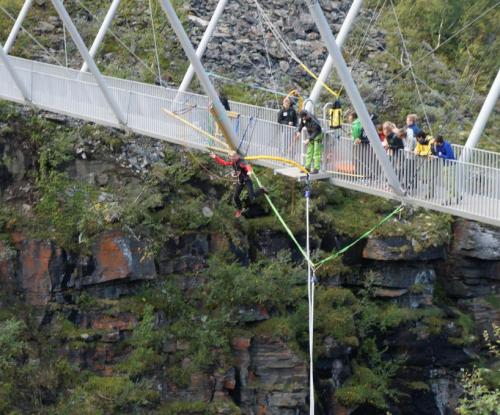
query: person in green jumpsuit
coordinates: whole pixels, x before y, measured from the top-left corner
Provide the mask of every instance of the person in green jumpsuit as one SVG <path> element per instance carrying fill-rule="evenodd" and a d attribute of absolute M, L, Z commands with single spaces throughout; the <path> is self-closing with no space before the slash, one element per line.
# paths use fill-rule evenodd
<path fill-rule="evenodd" d="M 321 162 L 323 150 L 323 132 L 319 121 L 311 114 L 306 110 L 302 110 L 299 115 L 300 115 L 296 137 L 300 137 L 303 128 L 306 128 L 308 136 L 306 141 L 307 147 L 305 166 L 304 167 L 312 173 L 310 174 L 315 174 L 319 172 L 321 166 Z"/>

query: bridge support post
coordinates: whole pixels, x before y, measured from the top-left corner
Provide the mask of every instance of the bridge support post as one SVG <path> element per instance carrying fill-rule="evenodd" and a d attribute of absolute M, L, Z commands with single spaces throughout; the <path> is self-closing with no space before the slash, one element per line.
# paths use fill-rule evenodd
<path fill-rule="evenodd" d="M 3 48 L 3 49 L 8 55 L 12 47 L 21 28 L 21 26 L 27 15 L 27 14 L 33 3 L 33 0 L 26 0 L 24 3 L 22 8 L 15 22 L 7 39 Z"/>
<path fill-rule="evenodd" d="M 403 197 L 404 193 L 398 178 L 390 161 L 381 143 L 368 111 L 352 77 L 346 63 L 331 31 L 318 0 L 306 0 L 306 3 L 325 43 L 341 80 L 368 137 L 371 145 L 380 163 L 388 181 L 392 189 L 398 196 Z"/>
<path fill-rule="evenodd" d="M 334 62 L 332 56 L 329 54 L 327 59 L 313 88 L 309 97 L 312 103 L 307 105 L 306 109 L 312 111 L 319 100 L 323 89 L 323 84 L 327 83 L 329 77 L 334 68 Z M 363 4 L 363 0 L 354 0 L 337 36 L 336 41 L 337 45 L 341 50 L 354 23 L 356 17 Z"/>
<path fill-rule="evenodd" d="M 117 102 L 112 95 L 103 77 L 90 54 L 73 22 L 70 17 L 66 9 L 60 0 L 51 0 L 57 12 L 64 23 L 74 42 L 84 60 L 87 64 L 91 72 L 95 77 L 98 85 L 103 94 L 105 99 L 115 115 L 118 121 L 122 126 L 126 127 L 126 118 Z"/>
<path fill-rule="evenodd" d="M 0 44 L 0 61 L 2 61 L 14 82 L 21 93 L 25 101 L 31 103 L 30 95 L 28 91 L 9 59 L 9 57 Z"/>
<path fill-rule="evenodd" d="M 216 26 L 227 4 L 227 0 L 219 0 L 219 1 L 205 32 L 196 51 L 196 55 L 201 59 L 214 32 L 215 32 Z M 178 90 L 180 92 L 185 92 L 189 86 L 194 76 L 195 72 L 192 63 L 188 69 Z"/>
<path fill-rule="evenodd" d="M 170 1 L 171 0 L 159 0 L 175 33 L 192 65 L 194 70 L 198 77 L 201 85 L 207 95 L 212 102 L 215 111 L 222 125 L 221 126 L 228 134 L 234 148 L 238 148 L 238 140 L 224 108 L 214 87 L 210 80 L 185 31 Z"/>
<path fill-rule="evenodd" d="M 111 5 L 105 17 L 99 30 L 89 51 L 89 55 L 94 58 L 96 53 L 100 46 L 111 24 L 121 0 L 113 0 Z M 86 62 L 81 66 L 81 72 L 88 72 L 88 66 Z"/>
<path fill-rule="evenodd" d="M 465 145 L 465 149 L 471 148 L 475 148 L 479 141 L 482 134 L 483 133 L 489 118 L 495 107 L 497 101 L 500 95 L 500 70 L 499 70 L 494 81 L 492 86 L 484 103 L 477 119 L 472 129 L 467 141 Z"/>

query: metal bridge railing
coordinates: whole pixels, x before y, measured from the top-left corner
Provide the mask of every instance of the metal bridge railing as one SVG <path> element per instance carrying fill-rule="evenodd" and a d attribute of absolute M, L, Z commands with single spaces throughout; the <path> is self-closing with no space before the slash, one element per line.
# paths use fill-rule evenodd
<path fill-rule="evenodd" d="M 447 162 L 433 158 L 423 158 L 402 152 L 389 156 L 402 185 L 406 190 L 408 199 L 419 205 L 493 223 L 500 224 L 500 154 L 478 149 L 466 149 L 462 146 L 453 145 L 457 161 Z M 132 131 L 198 149 L 206 149 L 208 145 L 221 146 L 182 123 L 164 114 L 160 108 L 181 112 L 184 118 L 206 131 L 215 133 L 217 129 L 208 111 L 209 101 L 207 97 L 191 93 L 179 93 L 174 89 L 109 77 L 105 77 L 106 83 L 125 116 L 127 125 Z M 92 75 L 67 68 L 16 58 L 11 59 L 35 106 L 52 111 L 116 127 L 120 126 Z M 354 145 L 350 136 L 350 126 L 345 125 L 342 129 L 329 132 L 325 135 L 323 169 L 331 174 L 333 183 L 347 188 L 351 188 L 386 197 L 394 197 L 372 148 L 367 144 Z M 231 121 L 241 143 L 241 149 L 250 155 L 265 155 L 289 158 L 301 164 L 304 151 L 302 140 L 295 138 L 295 128 L 275 123 L 277 110 L 232 102 L 232 109 L 241 114 Z M 0 64 L 0 97 L 23 103 L 23 98 L 6 71 L 4 66 Z M 266 161 L 259 163 L 269 167 L 285 167 L 282 162 Z"/>

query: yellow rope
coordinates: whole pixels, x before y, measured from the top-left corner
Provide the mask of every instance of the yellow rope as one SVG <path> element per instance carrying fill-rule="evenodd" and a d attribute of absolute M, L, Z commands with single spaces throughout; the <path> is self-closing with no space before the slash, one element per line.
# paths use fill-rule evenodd
<path fill-rule="evenodd" d="M 337 99 L 339 98 L 340 92 L 338 93 L 331 89 L 327 84 L 320 80 L 318 76 L 302 62 L 300 61 L 298 62 L 301 68 L 313 78 L 317 81 L 329 92 Z"/>
<path fill-rule="evenodd" d="M 229 132 L 226 130 L 222 122 L 221 121 L 217 112 L 213 106 L 209 106 L 209 110 L 218 126 L 219 129 L 224 137 L 226 141 L 226 146 L 232 150 L 237 152 L 237 150 L 231 140 Z"/>
<path fill-rule="evenodd" d="M 271 156 L 262 155 L 259 155 L 255 156 L 245 156 L 244 159 L 247 160 L 273 160 L 282 162 L 293 166 L 296 167 L 305 174 L 306 174 L 310 173 L 303 166 L 296 162 L 292 160 L 281 157 Z"/>
<path fill-rule="evenodd" d="M 186 125 L 190 127 L 201 134 L 221 144 L 226 148 L 230 148 L 227 143 L 223 141 L 218 139 L 214 136 L 200 128 L 192 123 L 172 112 L 164 108 L 161 108 L 161 110 L 170 116 Z"/>

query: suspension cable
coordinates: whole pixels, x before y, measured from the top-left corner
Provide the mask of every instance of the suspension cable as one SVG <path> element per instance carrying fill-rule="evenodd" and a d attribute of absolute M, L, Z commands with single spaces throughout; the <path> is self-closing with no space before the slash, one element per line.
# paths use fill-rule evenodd
<path fill-rule="evenodd" d="M 108 28 L 107 30 L 123 48 L 129 52 L 138 62 L 154 76 L 156 76 L 156 74 L 147 63 L 131 50 L 112 30 Z M 99 23 L 102 24 L 102 20 L 100 19 L 91 11 L 79 0 L 75 0 L 87 13 Z"/>
<path fill-rule="evenodd" d="M 375 10 L 365 31 L 363 35 L 362 40 L 359 45 L 355 54 L 355 57 L 351 65 L 351 71 L 353 71 L 360 62 L 360 58 L 363 51 L 365 47 L 368 42 L 368 37 L 373 27 L 377 22 L 381 15 L 387 1 L 385 0 L 379 10 L 380 2 L 383 0 L 378 0 Z M 378 13 L 376 12 L 378 8 Z"/>
<path fill-rule="evenodd" d="M 438 46 L 432 50 L 412 64 L 411 63 L 405 67 L 395 75 L 387 81 L 387 84 L 391 84 L 392 82 L 400 77 L 409 70 L 413 67 L 415 67 L 432 55 L 438 50 L 457 36 L 466 30 L 471 26 L 493 10 L 500 5 L 500 1 L 499 1 L 493 5 L 471 21 L 466 24 L 460 29 L 454 33 L 448 38 L 444 41 Z M 366 100 L 372 97 L 375 93 L 375 91 L 368 95 L 365 99 Z"/>
<path fill-rule="evenodd" d="M 227 82 L 236 83 L 246 86 L 246 87 L 254 89 L 263 91 L 269 93 L 285 97 L 289 95 L 288 94 L 283 92 L 272 89 L 266 88 L 262 86 L 255 83 L 250 83 L 235 79 L 230 78 L 213 72 L 207 72 L 208 76 Z"/>
<path fill-rule="evenodd" d="M 299 66 L 301 68 L 310 76 L 317 81 L 330 93 L 337 99 L 340 94 L 335 91 L 324 82 L 320 80 L 318 76 L 299 58 L 287 43 L 283 36 L 280 32 L 275 26 L 260 4 L 258 0 L 254 0 L 257 7 L 264 21 L 269 28 L 273 35 L 284 50 Z"/>
<path fill-rule="evenodd" d="M 60 66 L 64 66 L 58 59 L 54 53 L 52 52 L 38 41 L 23 25 L 20 25 L 20 27 L 24 33 L 26 33 L 31 40 L 38 46 L 42 49 Z M 13 16 L 0 4 L 0 10 L 9 17 L 12 21 L 16 22 L 16 18 Z"/>
<path fill-rule="evenodd" d="M 415 74 L 413 64 L 412 66 L 411 56 L 407 48 L 405 40 L 402 31 L 394 4 L 393 0 L 390 0 L 396 23 L 396 24 L 402 44 L 403 50 L 410 65 L 410 70 L 415 86 L 416 90 L 426 121 L 428 127 L 432 136 L 433 133 L 432 128 L 427 112 Z"/>
<path fill-rule="evenodd" d="M 268 71 L 271 78 L 272 83 L 274 91 L 278 90 L 277 84 L 275 79 L 269 52 L 268 48 L 268 44 L 261 15 L 258 8 L 257 7 L 257 12 L 259 20 L 259 24 L 260 30 L 262 34 L 265 50 L 268 67 Z M 280 107 L 278 97 L 276 93 L 274 94 L 277 107 L 278 108 Z"/>
<path fill-rule="evenodd" d="M 162 79 L 160 65 L 159 55 L 158 51 L 156 33 L 154 21 L 154 16 L 152 6 L 152 2 L 153 1 L 149 0 L 149 10 L 151 21 L 152 30 L 153 36 L 153 40 L 154 44 L 156 61 L 158 72 L 158 77 L 160 85 L 162 84 Z M 157 9 L 155 7 L 155 13 Z"/>

